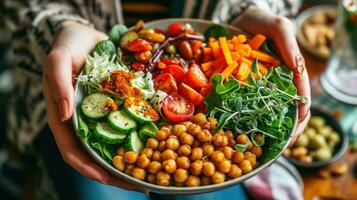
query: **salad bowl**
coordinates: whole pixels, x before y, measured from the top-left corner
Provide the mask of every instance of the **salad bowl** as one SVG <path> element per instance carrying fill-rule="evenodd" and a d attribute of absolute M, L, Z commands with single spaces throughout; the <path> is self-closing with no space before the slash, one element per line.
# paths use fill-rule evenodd
<path fill-rule="evenodd" d="M 225 182 L 217 184 L 203 186 L 189 187 L 181 187 L 171 186 L 169 187 L 156 185 L 136 179 L 118 170 L 104 159 L 93 149 L 86 142 L 82 137 L 78 136 L 78 138 L 86 151 L 97 163 L 109 172 L 122 180 L 148 190 L 151 192 L 170 194 L 195 194 L 212 192 L 224 189 L 241 183 L 256 175 L 266 168 L 273 164 L 276 159 L 280 156 L 287 147 L 295 130 L 297 123 L 297 106 L 291 106 L 288 112 L 288 116 L 291 117 L 293 124 L 290 134 L 281 151 L 273 158 L 259 164 L 260 165 L 251 172 L 234 179 L 229 180 Z M 204 33 L 209 27 L 213 25 L 213 22 L 204 20 L 194 19 L 165 19 L 145 23 L 145 27 L 152 28 L 158 28 L 163 30 L 167 29 L 170 24 L 179 22 L 180 23 L 188 23 L 198 32 Z M 78 108 L 84 96 L 84 89 L 76 82 L 75 89 L 75 102 L 76 108 L 73 116 L 74 130 L 78 130 Z M 229 31 L 229 35 L 243 33 L 243 31 L 235 27 L 227 25 L 222 25 Z"/>

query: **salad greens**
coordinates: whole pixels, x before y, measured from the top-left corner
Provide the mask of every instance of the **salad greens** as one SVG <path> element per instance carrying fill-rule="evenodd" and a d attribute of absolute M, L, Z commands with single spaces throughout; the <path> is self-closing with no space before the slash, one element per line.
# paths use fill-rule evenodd
<path fill-rule="evenodd" d="M 217 24 L 210 26 L 206 31 L 204 35 L 206 39 L 212 38 L 227 37 L 228 37 L 229 33 L 227 29 L 221 25 Z"/>
<path fill-rule="evenodd" d="M 278 154 L 285 144 L 293 126 L 293 122 L 289 114 L 289 108 L 295 109 L 295 104 L 303 98 L 297 96 L 297 91 L 292 82 L 293 76 L 292 72 L 284 66 L 270 69 L 266 75 L 262 75 L 257 68 L 258 61 L 256 59 L 252 66 L 252 72 L 257 74 L 258 79 L 254 78 L 251 72 L 247 83 L 241 82 L 232 77 L 223 83 L 221 74 L 216 74 L 212 79 L 214 90 L 205 100 L 208 116 L 217 118 L 219 122 L 214 132 L 218 132 L 222 128 L 232 130 L 237 133 L 250 135 L 252 142 L 259 147 L 265 143 L 255 141 L 254 134 L 258 133 L 265 137 L 270 144 L 263 146 L 269 149 L 264 159 L 269 160 Z M 237 149 L 243 152 L 246 147 L 238 145 Z"/>

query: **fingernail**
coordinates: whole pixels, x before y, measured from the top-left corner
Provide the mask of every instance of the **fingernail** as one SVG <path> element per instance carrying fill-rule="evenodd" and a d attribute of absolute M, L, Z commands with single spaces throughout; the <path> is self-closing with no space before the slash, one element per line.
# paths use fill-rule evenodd
<path fill-rule="evenodd" d="M 304 60 L 302 56 L 301 55 L 297 55 L 296 57 L 295 55 L 296 68 L 298 73 L 301 74 L 302 74 L 302 73 L 304 69 Z"/>
<path fill-rule="evenodd" d="M 67 120 L 68 112 L 68 103 L 66 99 L 64 98 L 62 98 L 59 103 L 59 111 L 61 119 L 62 122 Z"/>

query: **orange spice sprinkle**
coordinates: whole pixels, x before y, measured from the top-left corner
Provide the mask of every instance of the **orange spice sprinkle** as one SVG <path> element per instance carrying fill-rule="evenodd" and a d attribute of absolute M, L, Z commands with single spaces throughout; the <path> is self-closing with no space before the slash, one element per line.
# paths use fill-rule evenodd
<path fill-rule="evenodd" d="M 112 72 L 108 81 L 103 81 L 101 85 L 102 85 L 103 89 L 108 89 L 118 94 L 120 97 L 125 98 L 135 96 L 140 96 L 140 90 L 137 88 L 132 87 L 130 81 L 135 78 L 134 74 L 125 71 L 119 70 L 117 70 Z"/>

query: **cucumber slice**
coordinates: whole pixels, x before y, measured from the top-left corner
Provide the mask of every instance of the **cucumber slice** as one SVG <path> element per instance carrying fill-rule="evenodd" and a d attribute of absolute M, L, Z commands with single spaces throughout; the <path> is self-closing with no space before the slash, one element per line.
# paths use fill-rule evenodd
<path fill-rule="evenodd" d="M 127 150 L 134 151 L 138 153 L 144 148 L 144 144 L 139 137 L 138 133 L 134 130 L 132 132 L 131 130 L 129 137 L 128 137 L 126 142 L 125 145 L 124 145 Z"/>
<path fill-rule="evenodd" d="M 108 124 L 106 123 L 97 123 L 94 133 L 96 138 L 101 141 L 108 144 L 118 144 L 124 141 L 126 137 L 126 134 L 121 133 L 110 128 Z"/>
<path fill-rule="evenodd" d="M 134 129 L 136 126 L 136 122 L 131 118 L 128 115 L 124 110 L 119 110 L 121 111 L 116 111 L 109 114 L 108 119 L 108 124 L 114 129 L 118 131 L 124 132 L 128 132 L 130 130 Z"/>
<path fill-rule="evenodd" d="M 140 123 L 145 123 L 149 122 L 156 121 L 159 119 L 159 115 L 158 114 L 152 107 L 149 103 L 143 100 L 141 100 L 135 97 L 131 97 L 127 99 L 124 105 L 125 109 L 125 110 L 129 115 L 131 117 L 136 121 Z M 149 114 L 146 113 L 151 113 Z"/>
<path fill-rule="evenodd" d="M 104 118 L 109 112 L 110 111 L 106 108 L 106 104 L 111 98 L 107 95 L 100 93 L 94 93 L 84 98 L 81 104 L 81 109 L 84 115 L 89 118 L 94 120 L 98 120 Z"/>
<path fill-rule="evenodd" d="M 149 123 L 144 124 L 141 128 L 139 132 L 139 137 L 144 141 L 146 141 L 148 137 L 155 137 L 157 132 L 159 131 L 157 127 L 153 122 L 149 122 Z"/>

